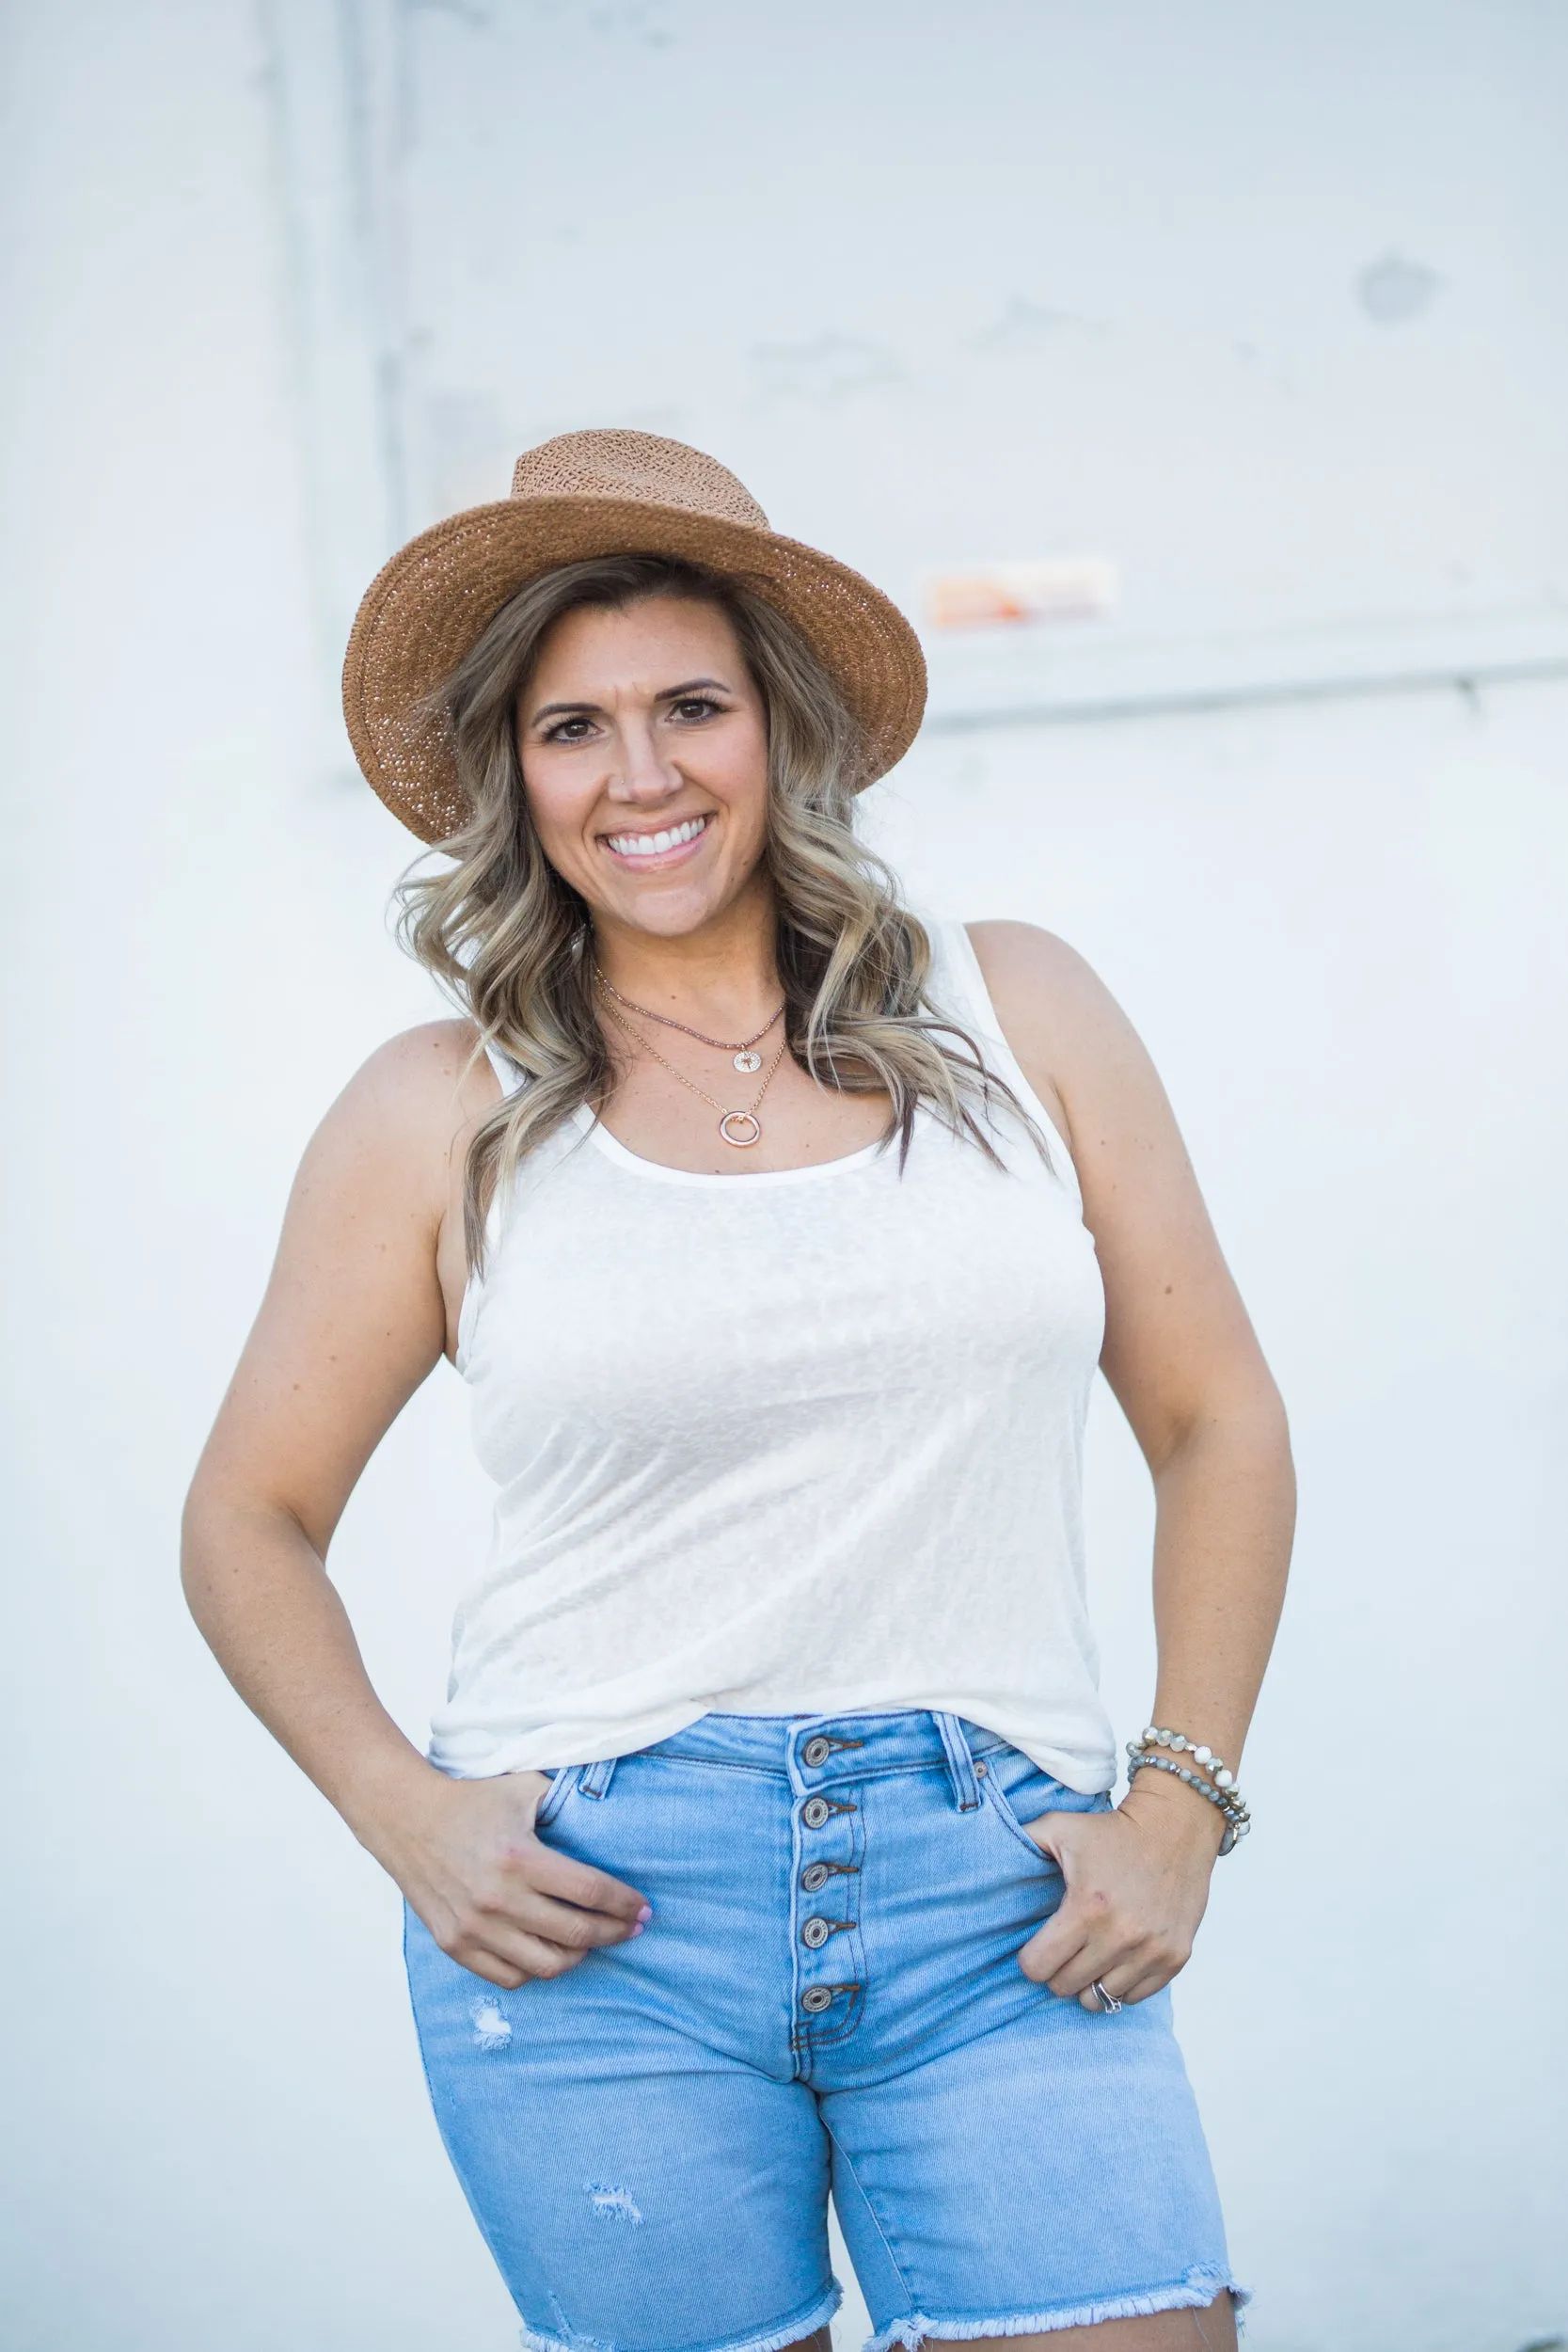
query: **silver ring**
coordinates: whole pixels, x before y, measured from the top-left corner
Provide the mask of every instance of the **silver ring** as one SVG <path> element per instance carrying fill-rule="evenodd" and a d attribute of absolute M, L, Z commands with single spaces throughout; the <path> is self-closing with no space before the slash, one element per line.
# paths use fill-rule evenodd
<path fill-rule="evenodd" d="M 1123 2008 L 1123 2002 L 1109 1994 L 1102 1982 L 1097 1979 L 1092 1981 L 1089 1989 L 1096 1996 L 1103 2012 L 1109 2014 L 1118 2013 Z"/>

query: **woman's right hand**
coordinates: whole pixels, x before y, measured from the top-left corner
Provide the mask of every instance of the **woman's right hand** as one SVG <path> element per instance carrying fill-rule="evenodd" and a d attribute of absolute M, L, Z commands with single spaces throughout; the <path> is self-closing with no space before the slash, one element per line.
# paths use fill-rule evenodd
<path fill-rule="evenodd" d="M 475 1780 L 450 1780 L 432 1770 L 416 1804 L 400 1805 L 396 1831 L 375 1841 L 374 1849 L 441 1949 L 467 1969 L 509 1991 L 532 1979 L 561 1977 L 594 1949 L 638 1936 L 653 1915 L 643 1896 L 595 1868 L 578 1863 L 543 1844 L 533 1828 L 537 1808 L 551 1782 L 533 1771 Z"/>

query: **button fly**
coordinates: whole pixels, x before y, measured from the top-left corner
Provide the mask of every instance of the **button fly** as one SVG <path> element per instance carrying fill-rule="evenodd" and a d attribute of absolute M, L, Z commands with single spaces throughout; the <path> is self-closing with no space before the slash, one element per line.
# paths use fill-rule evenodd
<path fill-rule="evenodd" d="M 829 1939 L 833 1931 L 832 1923 L 820 1916 L 813 1916 L 805 1922 L 801 1931 L 802 1940 L 811 1949 L 819 1949 Z"/>
<path fill-rule="evenodd" d="M 816 1734 L 805 1743 L 801 1752 L 803 1761 L 807 1766 L 815 1768 L 826 1762 L 832 1753 L 832 1741 L 824 1736 Z"/>
<path fill-rule="evenodd" d="M 817 1795 L 808 1800 L 802 1809 L 802 1820 L 807 1827 L 815 1830 L 824 1825 L 831 1818 L 832 1808 L 826 1800 Z"/>
<path fill-rule="evenodd" d="M 816 1893 L 828 1881 L 832 1872 L 829 1865 L 819 1862 L 810 1865 L 802 1873 L 800 1883 L 802 1889 L 808 1893 Z"/>
<path fill-rule="evenodd" d="M 826 1987 L 817 1986 L 807 1989 L 801 1998 L 802 2010 L 811 2014 L 818 2014 L 832 2006 L 833 1993 Z"/>

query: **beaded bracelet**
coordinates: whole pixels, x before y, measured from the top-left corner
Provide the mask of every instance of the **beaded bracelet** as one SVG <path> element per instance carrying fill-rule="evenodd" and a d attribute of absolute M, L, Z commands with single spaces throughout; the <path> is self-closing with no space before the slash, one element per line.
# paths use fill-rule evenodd
<path fill-rule="evenodd" d="M 1215 1785 L 1222 1789 L 1228 1790 L 1234 1788 L 1234 1777 L 1218 1756 L 1205 1745 L 1191 1742 L 1181 1734 L 1151 1725 L 1146 1727 L 1140 1741 L 1129 1744 L 1129 1754 L 1156 1745 L 1190 1755 L 1193 1760 L 1211 1773 Z"/>
<path fill-rule="evenodd" d="M 1194 1788 L 1196 1793 L 1222 1811 L 1227 1824 L 1218 1851 L 1221 1855 L 1230 1853 L 1239 1838 L 1250 1833 L 1250 1819 L 1237 1808 L 1233 1808 L 1220 1793 L 1210 1788 L 1198 1776 L 1164 1757 L 1139 1752 L 1129 1767 L 1129 1780 L 1140 1769 L 1156 1769 L 1178 1777 Z"/>
<path fill-rule="evenodd" d="M 1246 1818 L 1249 1810 L 1224 1759 L 1206 1746 L 1189 1740 L 1182 1734 L 1148 1725 L 1139 1740 L 1127 1743 L 1128 1757 L 1155 1763 L 1164 1761 L 1151 1754 L 1156 1747 L 1164 1747 L 1191 1758 L 1206 1776 L 1201 1782 L 1180 1767 L 1176 1768 L 1178 1776 L 1186 1779 L 1207 1796 L 1217 1796 L 1221 1804 L 1234 1810 L 1239 1818 Z"/>
<path fill-rule="evenodd" d="M 1212 1751 L 1188 1741 L 1183 1736 L 1149 1726 L 1141 1741 L 1127 1742 L 1129 1783 L 1140 1769 L 1155 1769 L 1176 1777 L 1222 1812 L 1227 1825 L 1218 1852 L 1227 1855 L 1250 1829 L 1250 1812 L 1228 1770 Z M 1166 1756 L 1150 1752 L 1156 1742 L 1191 1755 L 1195 1763 L 1212 1775 L 1213 1783 Z"/>

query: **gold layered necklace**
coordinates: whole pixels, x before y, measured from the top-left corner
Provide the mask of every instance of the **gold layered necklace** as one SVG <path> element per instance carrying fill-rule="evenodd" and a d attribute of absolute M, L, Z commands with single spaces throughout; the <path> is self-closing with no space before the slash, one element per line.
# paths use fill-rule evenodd
<path fill-rule="evenodd" d="M 762 1067 L 763 1057 L 752 1049 L 779 1020 L 784 1009 L 783 1002 L 757 1031 L 746 1040 L 736 1041 L 720 1041 L 625 997 L 595 963 L 594 976 L 599 985 L 626 1009 L 662 1025 L 671 1027 L 718 1050 L 732 1053 L 735 1070 L 744 1073 L 753 1073 Z"/>
<path fill-rule="evenodd" d="M 717 1131 L 727 1145 L 736 1149 L 752 1148 L 762 1137 L 763 1126 L 756 1113 L 787 1048 L 787 1038 L 782 1041 L 767 1068 L 758 1090 L 751 1105 L 734 1109 L 723 1104 L 673 1064 L 615 1009 L 619 1003 L 639 1013 L 645 1009 L 621 997 L 602 973 L 595 970 L 595 977 L 606 999 L 605 1010 L 619 1029 L 689 1089 L 721 1114 Z M 751 1050 L 780 1018 L 782 1006 L 752 1038 L 735 1047 L 652 1012 L 645 1017 L 660 1021 L 721 1050 L 732 1051 L 736 1070 L 754 1070 L 761 1066 L 761 1057 Z"/>

